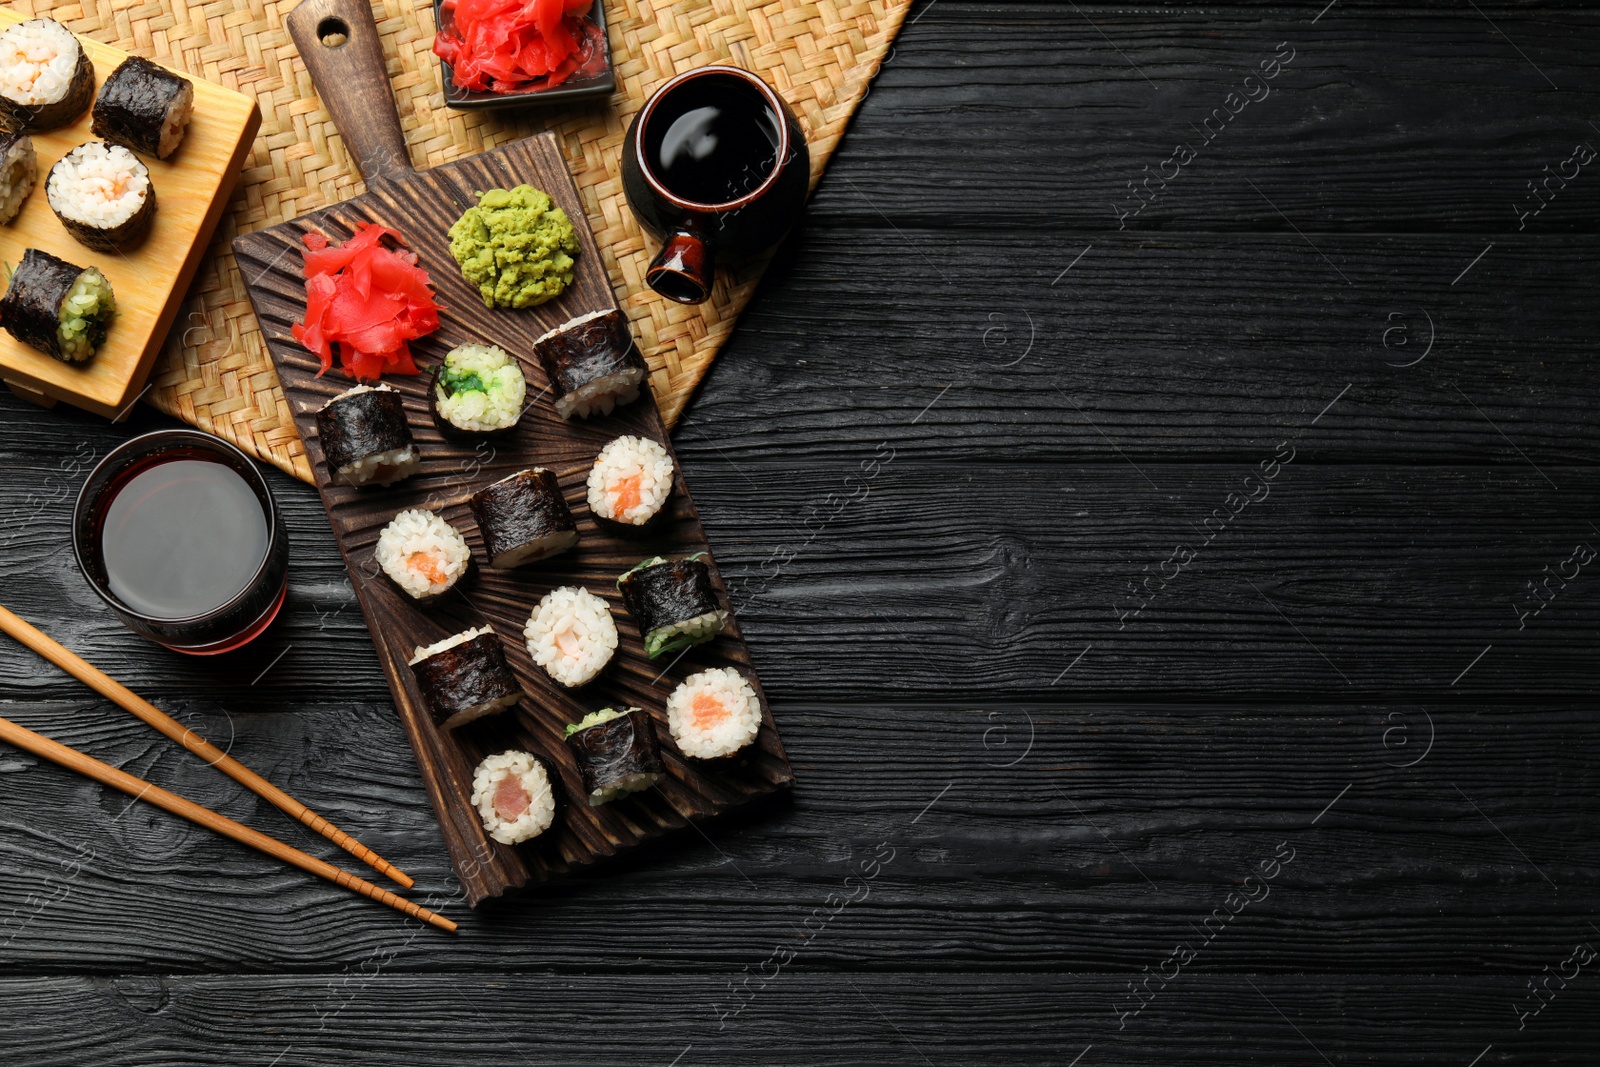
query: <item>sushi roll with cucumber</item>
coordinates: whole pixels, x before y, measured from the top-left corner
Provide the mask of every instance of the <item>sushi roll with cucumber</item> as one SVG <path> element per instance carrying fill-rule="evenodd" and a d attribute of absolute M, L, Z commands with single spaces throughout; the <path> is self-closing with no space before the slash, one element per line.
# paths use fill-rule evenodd
<path fill-rule="evenodd" d="M 761 726 L 761 707 L 753 686 L 734 668 L 714 668 L 691 675 L 673 691 L 666 705 L 669 730 L 674 741 L 685 756 L 700 759 L 715 759 L 730 756 L 754 740 Z"/>
<path fill-rule="evenodd" d="M 0 224 L 8 224 L 17 216 L 25 200 L 37 183 L 38 171 L 36 152 L 31 136 L 23 133 L 0 133 Z"/>
<path fill-rule="evenodd" d="M 593 414 L 610 414 L 614 408 L 634 401 L 649 369 L 632 341 L 625 314 L 619 309 L 592 312 L 572 319 L 537 338 L 534 347 L 549 380 L 556 410 L 564 418 L 586 418 Z"/>
<path fill-rule="evenodd" d="M 623 436 L 610 441 L 597 456 L 588 478 L 587 498 L 591 512 L 601 524 L 624 531 L 642 529 L 661 515 L 673 488 L 675 468 L 671 457 L 659 442 L 634 436 Z"/>
<path fill-rule="evenodd" d="M 475 769 L 471 800 L 489 837 L 502 844 L 513 845 L 535 838 L 553 825 L 556 811 L 555 798 L 547 768 L 539 758 L 527 752 L 513 750 L 488 756 Z"/>
<path fill-rule="evenodd" d="M 566 726 L 566 739 L 574 754 L 590 806 L 598 806 L 657 784 L 666 778 L 659 757 L 658 743 L 652 719 L 639 708 L 608 708 L 589 714 L 579 722 Z"/>
<path fill-rule="evenodd" d="M 88 107 L 94 93 L 93 67 L 77 38 L 59 22 L 44 17 L 15 24 L 0 32 L 0 128 L 10 132 L 35 132 L 55 129 L 71 123 Z"/>
<path fill-rule="evenodd" d="M 617 584 L 626 605 L 639 627 L 647 656 L 652 659 L 711 640 L 726 627 L 730 614 L 720 603 L 702 553 L 677 561 L 656 557 L 641 562 L 620 577 Z"/>
<path fill-rule="evenodd" d="M 370 386 L 362 384 L 354 387 L 329 400 L 315 415 L 319 441 L 335 483 L 356 486 L 373 484 L 388 486 L 411 475 L 417 469 L 419 458 L 407 420 L 400 394 L 387 385 Z"/>
<path fill-rule="evenodd" d="M 559 684 L 569 688 L 581 686 L 592 680 L 612 658 L 619 644 L 618 632 L 606 601 L 580 587 L 561 587 L 542 598 L 531 614 L 524 631 L 528 651 L 534 662 Z"/>
<path fill-rule="evenodd" d="M 501 638 L 488 626 L 467 630 L 429 646 L 416 648 L 408 663 L 435 724 L 447 730 L 507 709 L 517 704 L 523 693 L 507 663 Z"/>
<path fill-rule="evenodd" d="M 441 432 L 448 436 L 471 438 L 484 437 L 510 430 L 519 420 L 524 406 L 526 383 L 521 366 L 498 346 L 472 344 L 454 347 L 435 370 L 430 394 L 433 413 Z"/>
<path fill-rule="evenodd" d="M 103 274 L 95 267 L 82 268 L 37 249 L 28 248 L 11 276 L 4 297 L 0 299 L 0 326 L 18 340 L 65 363 L 81 362 L 89 359 L 103 343 L 116 308 L 113 290 Z"/>
<path fill-rule="evenodd" d="M 436 513 L 420 509 L 408 509 L 399 512 L 381 532 L 377 541 L 375 557 L 383 571 L 408 595 L 418 600 L 436 597 L 450 590 L 467 570 L 470 559 L 468 547 L 460 532 Z"/>
<path fill-rule="evenodd" d="M 123 250 L 141 241 L 149 231 L 156 209 L 156 196 L 147 167 L 126 147 L 92 140 L 76 147 L 51 168 L 46 183 L 46 194 L 51 207 L 69 233 L 80 243 L 97 251 Z"/>
<path fill-rule="evenodd" d="M 515 473 L 474 493 L 468 502 L 481 531 L 490 565 L 498 569 L 513 568 L 564 552 L 577 543 L 579 534 L 554 474 L 544 468 L 532 468 Z"/>
<path fill-rule="evenodd" d="M 165 159 L 175 151 L 183 139 L 193 108 L 194 88 L 189 80 L 161 66 L 137 56 L 130 56 L 120 64 L 104 82 L 94 102 L 92 128 L 96 136 L 148 156 Z"/>

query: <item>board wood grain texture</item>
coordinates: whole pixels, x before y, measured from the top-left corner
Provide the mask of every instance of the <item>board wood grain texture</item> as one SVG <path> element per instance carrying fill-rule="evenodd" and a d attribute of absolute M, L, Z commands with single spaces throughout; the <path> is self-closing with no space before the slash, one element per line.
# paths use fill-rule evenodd
<path fill-rule="evenodd" d="M 37 248 L 83 267 L 98 266 L 111 284 L 118 310 L 102 348 L 85 364 L 69 364 L 49 357 L 5 334 L 0 334 L 0 378 L 21 395 L 48 405 L 60 400 L 104 416 L 117 417 L 138 397 L 166 339 L 252 145 L 262 117 L 254 99 L 187 74 L 194 87 L 194 113 L 181 146 L 167 161 L 144 157 L 157 198 L 157 210 L 149 234 L 137 247 L 119 252 L 98 252 L 75 242 L 49 207 L 44 184 L 50 167 L 79 144 L 96 138 L 91 129 L 92 106 L 69 126 L 32 134 L 39 163 L 39 180 L 12 224 L 0 228 L 0 259 L 14 266 L 28 247 Z M 93 64 L 97 90 L 128 54 L 79 34 L 78 39 Z M 26 15 L 0 8 L 0 29 L 25 20 Z"/>
<path fill-rule="evenodd" d="M 648 535 L 628 537 L 600 530 L 586 509 L 586 478 L 594 457 L 610 438 L 633 433 L 672 446 L 650 392 L 608 416 L 566 422 L 545 399 L 549 384 L 531 351 L 536 337 L 576 315 L 615 306 L 578 194 L 553 133 L 419 173 L 376 178 L 364 195 L 233 242 L 261 327 L 309 454 L 322 498 L 436 811 L 458 876 L 472 905 L 597 863 L 663 834 L 787 788 L 794 779 L 764 696 L 762 728 L 755 743 L 727 765 L 685 760 L 671 744 L 663 712 L 666 695 L 689 674 L 710 666 L 735 666 L 761 691 L 736 621 L 724 634 L 668 662 L 649 661 L 615 586 L 616 577 L 643 558 L 709 552 L 709 546 L 679 471 L 667 519 Z M 305 314 L 301 236 L 316 228 L 338 243 L 352 235 L 360 221 L 396 228 L 430 274 L 441 306 L 439 330 L 412 345 L 421 366 L 431 368 L 458 344 L 498 344 L 521 360 L 534 398 L 511 436 L 479 447 L 444 440 L 428 414 L 427 375 L 387 379 L 403 395 L 423 464 L 417 474 L 390 489 L 333 486 L 316 434 L 314 412 L 351 384 L 338 369 L 320 378 L 317 358 L 294 342 L 290 327 Z M 560 297 L 530 311 L 488 310 L 449 254 L 447 229 L 483 190 L 527 182 L 547 191 L 574 222 L 581 242 L 574 282 Z M 528 697 L 517 710 L 447 732 L 436 729 L 406 664 L 415 649 L 487 621 L 501 636 Z M 483 541 L 466 505 L 471 492 L 518 470 L 539 465 L 555 472 L 580 524 L 580 546 L 562 556 L 512 572 L 483 567 Z M 651 791 L 591 809 L 562 731 L 566 725 L 607 706 L 641 706 L 655 718 L 669 780 Z M 562 585 L 581 585 L 609 602 L 622 639 L 614 660 L 598 680 L 575 692 L 556 686 L 529 658 L 520 635 L 530 612 L 544 593 Z M 477 562 L 460 587 L 434 604 L 419 604 L 396 590 L 373 560 L 377 535 L 399 509 L 422 506 L 438 512 L 466 535 Z M 470 801 L 474 766 L 486 756 L 509 747 L 543 756 L 557 777 L 557 824 L 533 842 L 513 848 L 489 840 Z"/>

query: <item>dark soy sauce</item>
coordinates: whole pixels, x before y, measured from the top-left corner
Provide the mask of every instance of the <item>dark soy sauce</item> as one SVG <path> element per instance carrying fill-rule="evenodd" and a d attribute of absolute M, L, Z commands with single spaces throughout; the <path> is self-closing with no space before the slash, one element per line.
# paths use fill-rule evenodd
<path fill-rule="evenodd" d="M 780 133 L 779 118 L 761 94 L 740 79 L 721 75 L 709 75 L 689 82 L 661 103 L 663 109 L 652 115 L 646 140 L 646 153 L 652 172 L 671 193 L 683 200 L 710 205 L 728 203 L 756 190 L 776 170 Z"/>
<path fill-rule="evenodd" d="M 130 609 L 155 619 L 174 620 L 204 615 L 221 607 L 248 588 L 266 556 L 270 531 L 262 503 L 245 479 L 225 463 L 179 457 L 139 469 L 113 492 L 100 532 L 101 558 L 111 592 Z"/>

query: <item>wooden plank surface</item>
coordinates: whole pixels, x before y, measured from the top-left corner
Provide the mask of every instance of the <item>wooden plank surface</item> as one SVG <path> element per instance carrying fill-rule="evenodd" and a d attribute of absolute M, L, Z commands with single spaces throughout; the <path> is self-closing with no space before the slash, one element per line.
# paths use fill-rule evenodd
<path fill-rule="evenodd" d="M 72 125 L 32 135 L 38 157 L 39 181 L 13 222 L 0 230 L 0 259 L 16 265 L 27 248 L 37 248 L 77 265 L 101 267 L 116 296 L 117 316 L 101 349 L 86 364 L 65 364 L 0 332 L 0 378 L 13 385 L 109 417 L 118 416 L 137 398 L 172 325 L 231 192 L 260 123 L 260 110 L 250 97 L 203 80 L 189 78 L 194 87 L 194 113 L 180 148 L 167 160 L 140 157 L 149 169 L 158 207 L 149 233 L 137 247 L 119 252 L 96 252 L 75 242 L 48 206 L 44 185 L 50 167 L 78 145 L 93 138 L 90 107 Z M 94 67 L 96 90 L 128 54 L 83 36 L 79 38 Z M 0 9 L 0 28 L 26 20 L 24 14 Z"/>
<path fill-rule="evenodd" d="M 31 762 L 0 752 L 0 923 L 11 1022 L 0 1031 L 0 1057 L 23 1064 L 636 1063 L 1398 1065 L 1590 1064 L 1600 1034 L 1591 964 L 1532 1012 L 1529 985 L 1561 970 L 1580 941 L 1600 946 L 1596 643 L 1600 627 L 1592 567 L 1531 594 L 1584 541 L 1600 549 L 1593 339 L 1596 200 L 1588 169 L 1523 231 L 1509 205 L 1593 113 L 1596 13 L 1578 5 L 1340 4 L 1070 5 L 942 1 L 920 4 L 812 206 L 674 439 L 800 781 L 792 796 L 520 902 L 467 911 L 318 498 L 277 475 L 294 551 L 289 607 L 263 645 L 220 665 L 156 652 L 106 617 L 58 549 L 85 459 L 164 419 L 139 411 L 125 428 L 0 398 L 0 516 L 21 532 L 6 546 L 7 602 L 398 861 L 464 929 L 446 940 Z M 0 712 L 313 849 L 252 797 L 16 650 L 0 647 Z M 1160 229 L 1126 230 L 1098 203 L 1286 38 L 1299 54 L 1239 137 L 1182 180 Z M 1115 598 L 1152 572 L 1293 434 L 1296 455 L 1136 620 L 1119 630 Z M 1135 1016 L 1128 989 L 1221 922 L 1213 916 L 1285 842 L 1296 858 Z M 1413 367 L 1382 343 L 1399 310 L 1418 340 L 1425 309 L 1438 327 L 1436 347 Z M 861 896 L 859 865 L 886 843 L 896 850 Z"/>
<path fill-rule="evenodd" d="M 615 584 L 619 576 L 644 559 L 704 554 L 723 603 L 727 596 L 675 457 L 674 486 L 660 525 L 641 537 L 601 528 L 589 513 L 585 494 L 589 469 L 606 442 L 627 434 L 672 445 L 650 392 L 609 414 L 568 421 L 554 412 L 549 379 L 533 353 L 535 339 L 574 317 L 616 307 L 594 240 L 555 136 L 547 133 L 471 158 L 378 184 L 360 197 L 234 241 L 261 328 L 301 434 L 351 582 L 372 635 L 470 905 L 563 877 L 791 786 L 793 777 L 736 620 L 715 640 L 666 662 L 650 661 Z M 316 229 L 336 243 L 348 240 L 364 222 L 397 230 L 429 274 L 441 307 L 439 330 L 412 346 L 423 375 L 389 379 L 402 396 L 421 460 L 416 474 L 390 489 L 336 486 L 317 436 L 315 413 L 352 383 L 338 370 L 322 376 L 318 358 L 295 342 L 291 328 L 304 317 L 305 283 L 299 255 L 304 234 Z M 484 190 L 528 183 L 547 192 L 575 223 L 581 245 L 572 285 L 557 299 L 528 312 L 487 308 L 450 255 L 448 229 Z M 531 466 L 554 473 L 579 523 L 580 545 L 558 557 L 509 572 L 485 566 L 483 538 L 466 504 L 472 492 Z M 493 626 L 527 695 L 514 710 L 449 732 L 437 728 L 408 665 L 415 650 L 486 623 Z M 532 397 L 514 431 L 486 447 L 442 437 L 429 412 L 430 373 L 452 348 L 465 344 L 501 344 L 520 361 Z M 638 795 L 592 808 L 563 730 L 590 712 L 611 707 L 640 707 L 655 721 L 668 780 Z M 622 640 L 605 672 L 576 692 L 557 685 L 526 654 L 520 637 L 532 610 L 551 589 L 579 586 L 606 600 Z M 709 668 L 733 668 L 751 684 L 763 706 L 761 732 L 737 760 L 706 763 L 683 758 L 669 737 L 665 700 L 688 676 Z M 419 507 L 436 512 L 466 535 L 476 564 L 445 603 L 418 604 L 392 586 L 374 557 L 379 534 L 400 510 Z M 553 770 L 560 808 L 555 826 L 531 843 L 514 847 L 491 841 L 471 800 L 474 769 L 487 756 L 510 749 L 534 753 Z"/>

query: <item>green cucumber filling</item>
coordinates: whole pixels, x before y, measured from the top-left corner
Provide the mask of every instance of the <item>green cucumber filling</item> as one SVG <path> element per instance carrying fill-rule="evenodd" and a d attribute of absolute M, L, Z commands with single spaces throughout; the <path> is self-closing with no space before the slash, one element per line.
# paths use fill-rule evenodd
<path fill-rule="evenodd" d="M 526 383 L 521 367 L 504 350 L 494 346 L 468 345 L 456 348 L 447 355 L 438 375 L 435 400 L 440 414 L 452 424 L 464 430 L 489 431 L 507 428 L 519 419 L 524 402 Z"/>
<path fill-rule="evenodd" d="M 570 737 L 574 734 L 593 726 L 607 722 L 639 709 L 630 707 L 618 709 L 614 708 L 608 708 L 590 713 L 577 723 L 568 724 L 565 729 L 564 737 Z"/>
<path fill-rule="evenodd" d="M 678 651 L 709 640 L 725 628 L 728 615 L 727 610 L 717 609 L 691 619 L 658 628 L 650 632 L 645 638 L 645 650 L 649 658 L 654 659 L 665 654 Z"/>
<path fill-rule="evenodd" d="M 80 274 L 59 306 L 58 340 L 63 356 L 74 361 L 86 359 L 105 341 L 109 320 L 115 312 L 115 301 L 110 285 L 98 269 L 90 267 Z"/>

